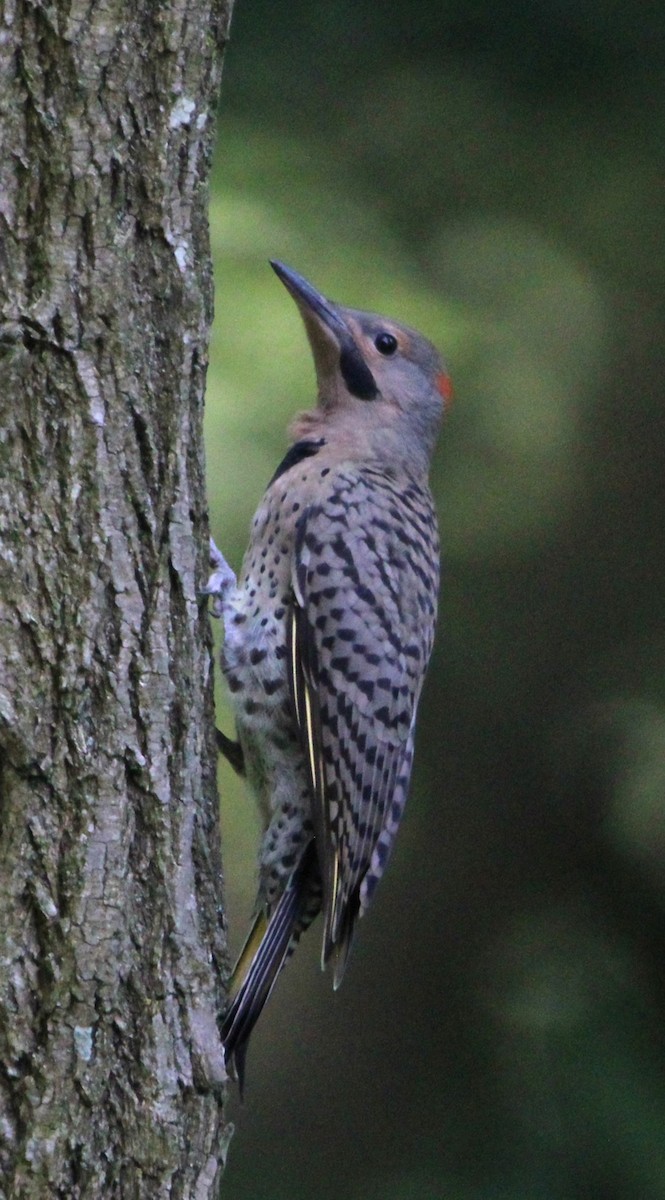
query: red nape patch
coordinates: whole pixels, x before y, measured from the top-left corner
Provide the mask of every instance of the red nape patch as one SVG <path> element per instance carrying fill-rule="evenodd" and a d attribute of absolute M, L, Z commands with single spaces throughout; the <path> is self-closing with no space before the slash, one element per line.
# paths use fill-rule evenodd
<path fill-rule="evenodd" d="M 440 372 L 435 379 L 436 387 L 442 398 L 446 407 L 451 405 L 454 395 L 452 381 L 449 375 L 444 372 Z"/>

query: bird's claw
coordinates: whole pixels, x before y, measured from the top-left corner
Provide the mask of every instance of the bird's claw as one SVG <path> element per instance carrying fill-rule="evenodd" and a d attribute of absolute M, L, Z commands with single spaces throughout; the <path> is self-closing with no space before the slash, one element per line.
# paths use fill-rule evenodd
<path fill-rule="evenodd" d="M 211 536 L 210 541 L 209 559 L 211 570 L 206 586 L 202 590 L 203 595 L 212 597 L 212 614 L 216 617 L 223 617 L 225 601 L 229 591 L 236 586 L 236 576 Z"/>

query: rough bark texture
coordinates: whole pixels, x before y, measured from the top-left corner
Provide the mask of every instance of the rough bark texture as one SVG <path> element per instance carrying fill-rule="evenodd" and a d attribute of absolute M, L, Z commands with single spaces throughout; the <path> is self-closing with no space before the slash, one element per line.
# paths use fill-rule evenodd
<path fill-rule="evenodd" d="M 230 0 L 6 1 L 0 16 L 0 301 L 0 1197 L 31 1197 L 214 1197 L 227 1141 L 222 1112 L 223 1059 L 218 1030 L 224 958 L 208 619 L 197 592 L 205 578 L 207 533 L 202 456 L 202 407 L 211 294 L 206 207 L 213 120 Z"/>

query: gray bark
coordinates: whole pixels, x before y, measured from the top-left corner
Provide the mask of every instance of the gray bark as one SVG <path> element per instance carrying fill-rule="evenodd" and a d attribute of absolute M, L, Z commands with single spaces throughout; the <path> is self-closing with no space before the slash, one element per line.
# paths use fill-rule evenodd
<path fill-rule="evenodd" d="M 7 0 L 0 12 L 0 694 L 0 1197 L 56 1197 L 215 1197 L 227 1139 L 222 1110 L 224 1068 L 217 1019 L 223 1000 L 225 955 L 217 810 L 209 622 L 198 592 L 206 577 L 207 530 L 202 453 L 202 406 L 212 291 L 206 211 L 213 114 L 231 0 Z"/>

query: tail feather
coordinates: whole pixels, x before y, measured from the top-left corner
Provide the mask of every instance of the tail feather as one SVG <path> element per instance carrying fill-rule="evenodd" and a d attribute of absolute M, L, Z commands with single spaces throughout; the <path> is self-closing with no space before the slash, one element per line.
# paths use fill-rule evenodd
<path fill-rule="evenodd" d="M 336 940 L 329 953 L 328 958 L 333 963 L 333 988 L 336 992 L 341 985 L 347 965 L 353 941 L 355 926 L 359 911 L 358 889 L 355 890 L 343 914 Z"/>
<path fill-rule="evenodd" d="M 244 1089 L 244 1070 L 248 1042 L 254 1027 L 270 995 L 291 948 L 294 937 L 298 937 L 311 918 L 307 912 L 309 899 L 307 877 L 314 862 L 313 850 L 310 845 L 267 922 L 263 913 L 256 918 L 233 974 L 231 988 L 232 1000 L 222 1025 L 222 1036 L 226 1061 L 234 1066 L 241 1095 Z"/>
<path fill-rule="evenodd" d="M 244 983 L 254 958 L 264 937 L 268 927 L 268 917 L 262 909 L 256 916 L 234 967 L 229 983 L 228 992 L 229 1001 L 233 1001 Z"/>

